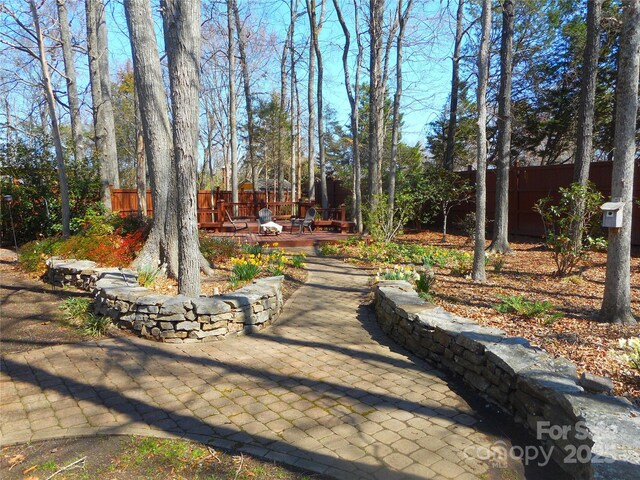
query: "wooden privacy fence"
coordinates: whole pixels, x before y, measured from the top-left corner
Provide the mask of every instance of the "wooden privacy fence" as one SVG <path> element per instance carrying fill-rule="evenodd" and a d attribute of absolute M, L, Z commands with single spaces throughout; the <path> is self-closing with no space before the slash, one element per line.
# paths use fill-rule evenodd
<path fill-rule="evenodd" d="M 535 236 L 539 237 L 544 235 L 543 225 L 539 214 L 532 209 L 539 199 L 549 196 L 555 199 L 559 198 L 558 190 L 571 184 L 573 180 L 573 164 L 562 165 L 511 167 L 509 182 L 509 233 L 514 235 Z M 609 162 L 597 162 L 591 164 L 590 173 L 590 179 L 607 200 L 610 198 L 613 163 Z M 637 203 L 640 193 L 640 160 L 637 160 L 635 166 L 633 219 L 632 228 L 632 244 L 640 246 L 640 208 Z M 494 220 L 495 212 L 496 170 L 487 170 L 487 219 Z M 452 219 L 461 218 L 464 214 L 474 211 L 475 206 L 473 202 L 458 206 L 452 210 Z M 459 172 L 464 177 L 475 183 L 475 171 Z"/>

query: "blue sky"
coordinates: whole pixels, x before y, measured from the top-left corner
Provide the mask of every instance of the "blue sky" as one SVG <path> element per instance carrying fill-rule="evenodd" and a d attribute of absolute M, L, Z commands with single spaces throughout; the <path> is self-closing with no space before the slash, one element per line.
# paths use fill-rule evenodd
<path fill-rule="evenodd" d="M 441 13 L 441 3 L 435 1 L 425 2 L 416 2 L 408 27 L 403 67 L 404 79 L 404 94 L 402 104 L 404 119 L 403 139 L 408 143 L 424 142 L 426 124 L 435 119 L 446 101 L 450 88 L 452 36 L 453 22 L 451 15 Z M 332 2 L 328 1 L 326 22 L 320 36 L 325 68 L 325 79 L 324 83 L 325 103 L 334 108 L 339 119 L 346 125 L 349 108 L 344 86 L 341 55 L 344 38 Z M 126 32 L 126 23 L 121 2 L 112 0 L 108 5 L 109 14 L 108 19 L 110 56 L 112 75 L 115 80 L 115 73 L 130 59 L 130 49 Z M 283 41 L 288 24 L 289 6 L 284 1 L 251 3 L 251 17 L 262 22 Z M 301 16 L 296 25 L 297 42 L 303 42 L 308 32 L 308 21 L 306 16 Z M 298 72 L 298 77 L 302 83 L 300 92 L 306 92 L 306 70 L 303 66 Z M 264 81 L 273 85 L 264 85 L 263 90 L 278 88 L 276 83 L 278 76 L 274 74 Z M 343 13 L 348 22 L 352 16 L 350 4 L 345 4 Z M 392 76 L 390 84 L 391 96 L 395 89 L 395 82 Z M 362 78 L 366 80 L 367 71 L 363 69 Z M 301 2 L 298 8 L 299 13 L 304 11 Z M 365 51 L 365 66 L 368 61 L 368 52 Z"/>

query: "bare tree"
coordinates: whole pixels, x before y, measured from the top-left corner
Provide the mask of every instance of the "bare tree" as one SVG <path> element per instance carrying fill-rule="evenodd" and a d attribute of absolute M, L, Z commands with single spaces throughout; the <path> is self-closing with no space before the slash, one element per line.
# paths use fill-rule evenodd
<path fill-rule="evenodd" d="M 637 139 L 636 122 L 638 110 L 638 80 L 640 73 L 640 0 L 623 0 L 623 23 L 620 43 L 614 145 L 615 149 L 613 166 L 611 194 L 613 201 L 624 202 L 622 228 L 609 228 L 607 263 L 604 296 L 599 316 L 600 320 L 611 323 L 636 324 L 631 308 L 630 266 L 634 163 L 637 147 L 636 143 Z"/>
<path fill-rule="evenodd" d="M 65 76 L 70 117 L 74 156 L 77 162 L 84 159 L 80 112 L 80 104 L 78 95 L 76 71 L 73 55 L 69 21 L 66 4 L 66 0 L 56 0 L 57 9 L 60 33 L 60 41 L 62 48 L 65 71 Z"/>
<path fill-rule="evenodd" d="M 487 104 L 486 95 L 488 79 L 489 61 L 489 51 L 491 20 L 491 0 L 483 0 L 481 22 L 482 29 L 479 53 L 477 62 L 478 68 L 477 104 L 478 111 L 477 116 L 477 159 L 476 182 L 476 219 L 473 266 L 472 277 L 474 282 L 482 283 L 486 281 L 485 262 L 486 189 L 487 136 L 486 132 L 487 112 Z"/>
<path fill-rule="evenodd" d="M 61 199 L 63 236 L 68 237 L 70 234 L 70 218 L 69 195 L 64 159 L 59 127 L 56 110 L 56 101 L 52 85 L 46 53 L 43 35 L 40 24 L 39 14 L 34 0 L 29 0 L 29 4 L 33 22 L 34 32 L 29 32 L 36 42 L 38 49 L 38 54 L 31 53 L 34 57 L 38 59 L 41 67 L 42 83 L 45 98 L 49 113 L 49 119 L 51 123 L 51 133 L 53 138 L 55 150 Z"/>
<path fill-rule="evenodd" d="M 345 43 L 342 57 L 345 81 L 345 85 L 351 109 L 350 114 L 350 122 L 352 142 L 351 145 L 353 164 L 354 213 L 354 218 L 359 233 L 363 232 L 362 211 L 362 205 L 360 151 L 358 142 L 359 126 L 360 75 L 363 52 L 363 46 L 360 38 L 359 25 L 359 8 L 357 0 L 353 0 L 354 10 L 354 24 L 357 47 L 356 65 L 355 74 L 355 83 L 352 88 L 348 62 L 351 35 L 343 16 L 337 0 L 332 0 L 345 37 Z"/>
<path fill-rule="evenodd" d="M 403 50 L 403 44 L 405 29 L 413 4 L 413 0 L 408 0 L 406 8 L 402 12 L 402 0 L 398 0 L 397 15 L 398 32 L 396 40 L 396 90 L 394 95 L 392 125 L 392 137 L 390 170 L 388 181 L 388 221 L 390 226 L 394 223 L 395 201 L 395 193 L 396 173 L 398 158 L 398 151 L 400 120 L 400 107 L 402 92 L 402 72 Z"/>
<path fill-rule="evenodd" d="M 136 186 L 138 202 L 138 210 L 140 215 L 146 216 L 148 211 L 147 200 L 147 190 L 146 179 L 147 173 L 145 151 L 143 131 L 137 89 L 134 82 L 134 105 L 136 129 L 135 133 L 136 137 L 136 149 L 135 153 L 136 159 Z"/>
<path fill-rule="evenodd" d="M 106 210 L 111 210 L 110 185 L 119 186 L 119 182 L 113 111 L 110 94 L 110 84 L 108 66 L 108 56 L 104 4 L 102 0 L 85 0 L 87 39 L 87 50 L 89 58 L 89 74 L 91 86 L 95 142 L 97 152 L 100 159 L 100 175 L 102 200 Z"/>
<path fill-rule="evenodd" d="M 382 63 L 383 59 L 383 36 L 384 0 L 369 0 L 369 34 L 370 38 L 369 63 L 370 76 L 369 87 L 369 149 L 368 153 L 369 175 L 369 200 L 370 208 L 374 210 L 378 195 L 382 193 L 380 166 L 383 154 L 384 132 L 384 99 L 385 85 L 383 79 Z"/>
<path fill-rule="evenodd" d="M 463 36 L 464 4 L 464 0 L 459 0 L 456 15 L 456 29 L 452 62 L 452 74 L 449 118 L 447 130 L 447 135 L 443 166 L 448 170 L 453 171 L 454 167 L 455 136 L 457 125 L 457 109 L 460 84 L 459 75 L 460 54 Z"/>
<path fill-rule="evenodd" d="M 298 158 L 296 144 L 296 123 L 294 120 L 294 110 L 296 103 L 296 74 L 295 41 L 295 23 L 297 16 L 298 0 L 290 0 L 290 11 L 291 35 L 289 43 L 290 71 L 290 142 L 291 154 L 290 176 L 291 190 L 290 197 L 292 201 L 295 201 L 298 192 L 297 187 L 297 174 Z"/>
<path fill-rule="evenodd" d="M 233 8 L 236 28 L 238 39 L 238 45 L 239 55 L 242 73 L 244 94 L 247 119 L 247 136 L 249 163 L 250 167 L 252 184 L 256 189 L 258 179 L 256 167 L 255 149 L 254 142 L 254 124 L 252 102 L 250 77 L 246 49 L 246 39 L 244 30 L 241 23 L 237 1 L 233 0 Z"/>
<path fill-rule="evenodd" d="M 315 130 L 316 126 L 315 111 L 315 84 L 315 51 L 313 41 L 310 41 L 309 51 L 308 72 L 308 87 L 307 91 L 308 113 L 308 193 L 309 201 L 315 200 Z M 306 0 L 306 1 L 311 33 L 313 31 L 315 23 L 311 13 L 312 9 L 311 4 L 315 13 L 315 0 Z"/>
<path fill-rule="evenodd" d="M 324 22 L 325 8 L 325 0 L 321 0 L 320 8 L 321 8 L 320 20 L 316 24 L 315 0 L 310 0 L 313 4 L 313 15 L 312 42 L 316 57 L 318 70 L 316 95 L 317 99 L 318 119 L 317 125 L 318 129 L 319 162 L 320 172 L 321 205 L 323 209 L 328 208 L 328 196 L 326 178 L 326 157 L 325 153 L 326 147 L 325 143 L 324 122 L 323 91 L 323 82 L 324 70 L 322 54 L 319 42 L 319 35 Z"/>
<path fill-rule="evenodd" d="M 511 141 L 512 125 L 511 102 L 513 55 L 514 16 L 514 0 L 504 0 L 502 4 L 502 28 L 500 54 L 500 82 L 498 99 L 497 138 L 497 151 L 498 157 L 496 175 L 496 202 L 495 219 L 492 243 L 488 251 L 494 253 L 512 253 L 508 239 L 509 193 L 509 173 L 511 157 Z"/>
<path fill-rule="evenodd" d="M 581 84 L 577 131 L 576 152 L 573 181 L 585 186 L 588 182 L 590 165 L 593 154 L 593 137 L 595 110 L 595 103 L 598 63 L 600 48 L 600 40 L 603 0 L 587 0 L 587 36 L 583 56 Z M 576 251 L 581 250 L 583 226 L 581 221 L 576 221 L 571 228 L 571 236 L 572 248 Z M 577 201 L 575 205 L 576 213 L 576 218 L 583 218 L 585 206 L 583 201 Z"/>
<path fill-rule="evenodd" d="M 236 108 L 235 75 L 235 37 L 233 15 L 233 0 L 227 0 L 228 50 L 228 66 L 229 72 L 228 76 L 229 100 L 229 125 L 230 147 L 231 180 L 232 203 L 236 203 L 239 201 L 238 192 L 238 154 Z"/>
<path fill-rule="evenodd" d="M 168 59 L 173 125 L 174 162 L 177 175 L 177 207 L 179 232 L 178 239 L 178 290 L 180 294 L 197 297 L 200 293 L 200 256 L 197 219 L 197 183 L 198 136 L 200 51 L 200 2 L 193 2 L 189 0 L 162 0 L 165 44 Z"/>

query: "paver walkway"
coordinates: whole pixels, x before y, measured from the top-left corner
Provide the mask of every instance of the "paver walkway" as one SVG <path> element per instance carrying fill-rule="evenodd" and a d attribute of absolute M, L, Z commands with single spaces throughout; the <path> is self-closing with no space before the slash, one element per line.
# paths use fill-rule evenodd
<path fill-rule="evenodd" d="M 487 478 L 488 466 L 464 453 L 489 446 L 497 439 L 485 433 L 485 426 L 467 403 L 449 388 L 439 372 L 393 345 L 378 328 L 371 310 L 360 305 L 366 301 L 368 274 L 338 261 L 309 257 L 309 282 L 291 297 L 279 321 L 261 334 L 205 344 L 167 345 L 130 337 L 52 347 L 3 357 L 0 379 L 0 445 L 68 436 L 103 434 L 129 434 L 184 437 L 246 452 L 340 478 L 404 478 Z"/>

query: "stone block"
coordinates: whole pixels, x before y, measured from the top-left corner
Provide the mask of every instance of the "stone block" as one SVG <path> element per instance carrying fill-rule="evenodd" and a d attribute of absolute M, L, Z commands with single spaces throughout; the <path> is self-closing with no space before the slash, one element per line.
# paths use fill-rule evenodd
<path fill-rule="evenodd" d="M 178 330 L 188 331 L 195 330 L 200 328 L 200 326 L 199 322 L 191 321 L 183 321 L 176 324 L 175 328 Z"/>
<path fill-rule="evenodd" d="M 161 315 L 180 314 L 184 314 L 187 310 L 191 308 L 191 298 L 187 297 L 183 295 L 177 295 L 177 296 L 170 298 L 163 302 L 159 312 Z"/>
<path fill-rule="evenodd" d="M 200 297 L 192 300 L 193 309 L 196 315 L 215 315 L 228 312 L 231 310 L 231 307 L 226 303 L 218 299 L 218 297 L 214 298 L 208 297 Z"/>
<path fill-rule="evenodd" d="M 587 372 L 583 372 L 580 377 L 579 383 L 584 389 L 592 392 L 601 393 L 610 393 L 614 390 L 614 385 L 612 379 L 605 377 L 592 374 Z"/>

